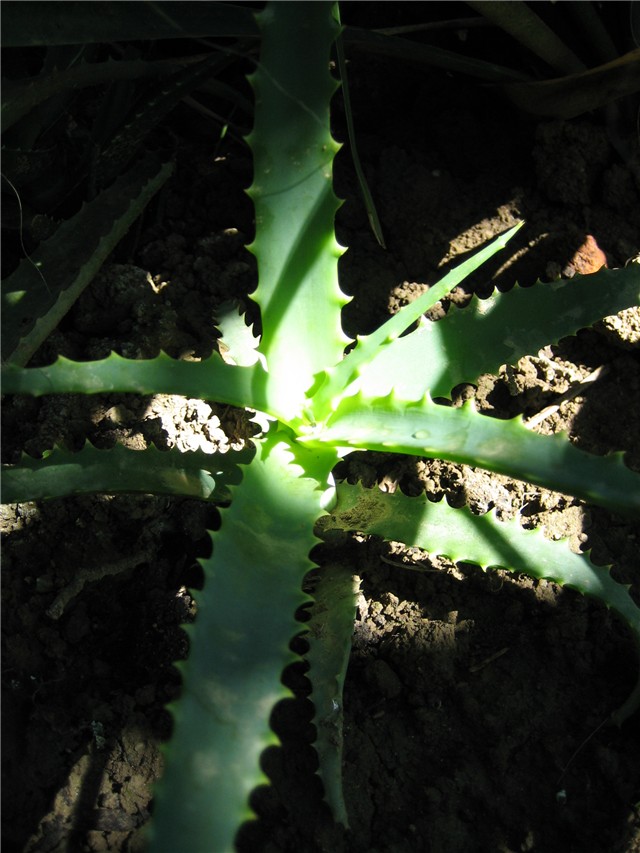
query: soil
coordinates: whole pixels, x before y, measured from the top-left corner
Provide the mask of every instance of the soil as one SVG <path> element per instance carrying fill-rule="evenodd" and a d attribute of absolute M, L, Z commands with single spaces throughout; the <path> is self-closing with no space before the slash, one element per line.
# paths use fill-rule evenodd
<path fill-rule="evenodd" d="M 279 705 L 272 720 L 283 746 L 266 751 L 262 762 L 273 784 L 255 790 L 251 800 L 259 818 L 240 831 L 239 850 L 268 853 L 301 851 L 473 853 L 640 852 L 640 731 L 637 714 L 620 729 L 601 725 L 632 689 L 637 665 L 627 630 L 604 606 L 553 584 L 500 571 L 488 573 L 413 549 L 354 534 L 340 547 L 362 584 L 345 692 L 345 796 L 352 826 L 348 832 L 332 823 L 317 775 L 304 666 L 293 666 L 284 676 L 297 697 Z M 154 781 L 162 771 L 161 743 L 170 735 L 171 719 L 163 706 L 181 692 L 173 662 L 189 653 L 180 625 L 196 616 L 189 590 L 202 582 L 197 558 L 207 555 L 218 510 L 190 499 L 97 495 L 2 507 L 4 796 L 3 850 L 24 853 L 143 851 Z M 571 273 L 578 249 L 590 234 L 613 267 L 640 253 L 640 158 L 637 146 L 622 150 L 605 114 L 595 113 L 570 121 L 534 120 L 485 87 L 462 78 L 354 53 L 350 73 L 359 150 L 384 229 L 387 249 L 379 247 L 368 225 L 346 145 L 336 160 L 336 190 L 345 200 L 337 220 L 337 239 L 348 248 L 340 264 L 341 286 L 353 298 L 343 313 L 348 334 L 366 333 L 440 277 L 449 264 L 523 217 L 527 223 L 506 251 L 451 296 L 453 301 Z M 252 239 L 252 207 L 244 191 L 252 179 L 248 149 L 231 134 L 221 141 L 212 122 L 182 104 L 170 120 L 178 137 L 176 173 L 160 198 L 37 355 L 42 363 L 59 353 L 75 358 L 101 358 L 113 349 L 131 357 L 152 356 L 161 348 L 176 357 L 204 356 L 215 348 L 214 311 L 228 298 L 244 298 L 255 286 L 255 262 L 244 246 Z M 565 431 L 576 445 L 599 454 L 624 450 L 628 466 L 640 471 L 640 313 L 633 309 L 453 392 L 454 406 L 473 395 L 480 410 L 498 418 L 535 415 L 601 364 L 607 370 L 591 387 L 540 422 L 541 433 Z M 535 525 L 605 564 L 640 602 L 639 524 L 584 502 L 465 466 L 375 453 L 358 453 L 341 463 L 340 476 L 487 511 Z M 101 447 L 114 445 L 216 449 L 250 440 L 246 414 L 212 402 L 163 397 L 69 396 L 4 401 L 4 455 L 11 462 L 22 449 L 35 455 L 57 443 L 77 450 L 87 438 Z M 345 139 L 339 95 L 335 105 L 336 137 Z"/>

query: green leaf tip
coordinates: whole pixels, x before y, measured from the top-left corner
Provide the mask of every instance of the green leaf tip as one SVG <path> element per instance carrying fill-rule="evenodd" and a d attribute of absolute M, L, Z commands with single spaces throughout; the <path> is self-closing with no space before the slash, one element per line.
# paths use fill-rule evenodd
<path fill-rule="evenodd" d="M 216 325 L 222 333 L 222 338 L 217 342 L 226 362 L 242 366 L 250 366 L 259 361 L 264 370 L 267 370 L 266 360 L 257 350 L 260 338 L 254 335 L 252 326 L 246 323 L 246 314 L 241 312 L 240 307 L 236 302 L 229 302 L 220 306 L 216 313 Z"/>
<path fill-rule="evenodd" d="M 468 259 L 457 266 L 419 297 L 404 307 L 368 336 L 359 338 L 356 347 L 340 361 L 316 378 L 313 406 L 318 421 L 326 420 L 329 414 L 334 411 L 341 398 L 352 395 L 361 388 L 360 379 L 371 365 L 368 377 L 374 377 L 370 393 L 378 396 L 385 393 L 404 375 L 418 373 L 406 370 L 406 362 L 398 363 L 393 354 L 403 340 L 400 336 L 425 313 L 506 244 L 523 225 L 523 220 L 491 241 Z M 423 396 L 428 389 L 423 382 L 419 387 L 419 396 Z M 392 370 L 385 361 L 391 359 Z"/>
<path fill-rule="evenodd" d="M 417 400 L 428 391 L 434 397 L 449 397 L 453 388 L 464 382 L 475 382 L 481 373 L 496 373 L 502 364 L 515 364 L 521 356 L 537 353 L 541 349 L 594 324 L 602 318 L 640 304 L 640 270 L 637 265 L 614 270 L 602 269 L 597 273 L 545 284 L 538 281 L 533 286 L 524 288 L 517 285 L 507 293 L 496 292 L 484 300 L 474 295 L 466 308 L 451 305 L 446 316 L 435 322 L 424 319 L 414 331 L 395 340 L 392 346 L 379 347 L 357 375 L 350 393 L 360 390 L 367 396 L 385 396 L 393 386 L 405 400 Z M 420 371 L 406 369 L 406 364 L 420 364 Z"/>

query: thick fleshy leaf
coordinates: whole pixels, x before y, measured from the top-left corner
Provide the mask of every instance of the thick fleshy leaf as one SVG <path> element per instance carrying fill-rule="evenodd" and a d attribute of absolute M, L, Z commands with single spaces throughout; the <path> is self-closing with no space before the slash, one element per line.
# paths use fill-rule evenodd
<path fill-rule="evenodd" d="M 239 465 L 248 463 L 254 455 L 251 448 L 223 453 L 208 454 L 201 451 L 181 452 L 175 449 L 163 451 L 151 446 L 145 450 L 132 450 L 118 445 L 111 449 L 101 450 L 88 443 L 79 451 L 72 452 L 56 447 L 39 461 L 23 453 L 20 464 L 2 466 L 2 503 L 12 503 L 82 494 L 148 493 L 187 496 L 209 501 L 227 501 L 230 497 L 229 486 L 239 483 L 241 478 Z"/>
<path fill-rule="evenodd" d="M 514 364 L 524 355 L 537 353 L 539 349 L 591 325 L 602 318 L 640 304 L 640 265 L 633 263 L 624 268 L 613 270 L 602 269 L 593 274 L 547 284 L 538 283 L 527 289 L 516 287 L 506 294 L 496 293 L 484 301 L 474 297 L 470 305 L 462 309 L 452 307 L 447 316 L 434 323 L 424 319 L 416 330 L 383 349 L 364 367 L 354 387 L 367 396 L 384 396 L 393 389 L 397 397 L 409 401 L 420 399 L 427 391 L 433 397 L 449 396 L 453 387 L 463 382 L 474 382 L 482 372 L 496 372 L 503 363 Z"/>
<path fill-rule="evenodd" d="M 317 732 L 314 744 L 319 760 L 318 774 L 323 782 L 326 800 L 331 808 L 335 820 L 348 828 L 349 823 L 342 786 L 343 726 L 343 688 L 350 655 L 358 584 L 349 565 L 331 563 L 323 566 L 319 573 L 305 639 L 310 646 L 305 658 L 309 664 L 308 677 L 312 686 L 310 698 L 314 705 L 315 713 L 313 720 Z"/>
<path fill-rule="evenodd" d="M 260 363 L 249 366 L 238 366 L 225 364 L 217 353 L 200 362 L 191 362 L 174 359 L 163 353 L 152 359 L 138 360 L 126 359 L 113 352 L 108 358 L 91 362 L 75 362 L 60 356 L 52 365 L 30 368 L 18 368 L 9 364 L 1 370 L 2 393 L 42 395 L 65 393 L 107 393 L 176 394 L 210 400 L 240 407 L 249 407 L 277 416 L 269 401 L 262 396 L 266 389 L 261 377 L 264 372 Z"/>
<path fill-rule="evenodd" d="M 195 623 L 187 627 L 191 645 L 190 657 L 180 667 L 184 681 L 183 696 L 171 707 L 175 721 L 174 735 L 166 750 L 167 768 L 156 792 L 151 837 L 151 853 L 231 851 L 238 826 L 252 815 L 247 800 L 252 789 L 265 779 L 259 768 L 260 752 L 278 740 L 267 724 L 273 704 L 290 693 L 280 682 L 281 670 L 296 657 L 288 648 L 291 638 L 302 629 L 293 614 L 307 598 L 300 589 L 303 577 L 313 565 L 307 555 L 317 541 L 312 529 L 334 489 L 327 491 L 329 474 L 336 458 L 332 452 L 323 454 L 291 445 L 285 435 L 274 431 L 257 445 L 256 459 L 245 469 L 242 486 L 235 491 L 230 508 L 222 511 L 222 526 L 215 538 L 213 556 L 204 562 L 205 590 L 196 594 L 198 613 Z"/>
<path fill-rule="evenodd" d="M 102 0 L 88 4 L 66 1 L 53 3 L 40 1 L 26 4 L 10 0 L 3 5 L 3 46 L 9 46 L 84 44 L 102 42 L 200 38 L 205 37 L 258 36 L 257 30 L 251 9 L 228 3 L 193 3 L 185 4 L 184 0 L 172 0 L 160 4 L 132 3 L 120 4 L 116 7 Z"/>
<path fill-rule="evenodd" d="M 407 404 L 393 394 L 381 399 L 366 399 L 359 395 L 344 399 L 325 427 L 308 433 L 302 440 L 349 448 L 358 448 L 440 458 L 479 467 L 573 495 L 627 513 L 640 513 L 640 476 L 626 467 L 621 454 L 600 457 L 586 453 L 571 445 L 565 435 L 543 436 L 526 429 L 521 419 L 499 420 L 478 414 L 472 401 L 459 408 L 437 405 L 428 397 L 419 403 Z"/>
<path fill-rule="evenodd" d="M 402 376 L 416 377 L 403 380 L 410 383 L 411 388 L 417 384 L 422 388 L 422 371 L 415 368 L 421 362 L 411 361 L 400 363 L 390 355 L 407 339 L 399 338 L 409 327 L 467 277 L 506 245 L 524 223 L 521 222 L 492 240 L 489 244 L 452 270 L 442 279 L 414 301 L 405 306 L 370 335 L 359 339 L 356 347 L 341 361 L 333 367 L 325 371 L 313 399 L 313 412 L 318 422 L 324 420 L 334 409 L 340 397 L 346 392 L 353 394 L 361 385 L 360 376 L 367 373 L 373 396 L 382 396 L 390 391 Z M 437 355 L 437 365 L 442 366 L 444 362 L 444 352 Z M 388 368 L 386 362 L 388 355 L 392 360 L 393 373 Z M 424 391 L 409 399 L 420 399 L 428 389 L 427 385 Z M 379 386 L 387 390 L 379 394 L 375 389 Z M 372 372 L 368 369 L 371 364 L 376 365 Z M 413 365 L 408 371 L 407 364 Z"/>
<path fill-rule="evenodd" d="M 455 561 L 472 562 L 485 568 L 498 567 L 550 580 L 596 598 L 618 613 L 631 629 L 636 646 L 640 652 L 640 609 L 628 593 L 628 588 L 612 580 L 608 567 L 597 567 L 590 560 L 588 554 L 575 554 L 564 543 L 547 540 L 540 529 L 524 530 L 517 519 L 507 522 L 498 522 L 493 512 L 478 517 L 466 509 L 452 509 L 445 500 L 433 504 L 424 497 L 410 498 L 397 491 L 391 494 L 343 482 L 338 485 L 338 503 L 331 515 L 333 523 L 342 529 L 355 530 L 420 547 L 434 554 L 444 555 Z M 619 725 L 640 706 L 640 679 L 631 696 L 611 717 Z"/>
<path fill-rule="evenodd" d="M 117 80 L 129 80 L 170 74 L 172 70 L 186 63 L 185 59 L 166 59 L 153 61 L 143 60 L 117 60 L 109 59 L 103 62 L 87 62 L 64 69 L 56 69 L 23 79 L 7 81 L 3 84 L 2 103 L 2 128 L 4 132 L 21 118 L 44 101 L 66 90 L 75 90 L 99 85 Z"/>
<path fill-rule="evenodd" d="M 99 154 L 96 166 L 96 180 L 99 187 L 108 186 L 129 163 L 143 141 L 158 123 L 187 95 L 202 81 L 215 74 L 217 68 L 222 68 L 227 62 L 227 57 L 213 53 L 200 62 L 179 70 L 168 79 L 157 85 L 151 95 L 140 105 L 130 121 L 121 128 L 117 134 Z"/>
<path fill-rule="evenodd" d="M 260 348 L 269 366 L 265 393 L 288 422 L 302 413 L 306 394 L 318 372 L 340 359 L 346 342 L 340 326 L 340 309 L 346 300 L 338 287 L 337 263 L 341 250 L 334 237 L 334 219 L 339 203 L 332 189 L 332 162 L 338 148 L 329 131 L 329 103 L 337 84 L 328 73 L 331 45 L 339 29 L 328 3 L 274 3 L 257 16 L 263 36 L 261 62 L 251 80 L 255 95 L 255 124 L 248 140 L 254 155 L 254 181 L 248 192 L 255 204 L 256 238 L 250 248 L 258 260 L 259 285 L 252 297 L 260 306 L 263 332 Z"/>

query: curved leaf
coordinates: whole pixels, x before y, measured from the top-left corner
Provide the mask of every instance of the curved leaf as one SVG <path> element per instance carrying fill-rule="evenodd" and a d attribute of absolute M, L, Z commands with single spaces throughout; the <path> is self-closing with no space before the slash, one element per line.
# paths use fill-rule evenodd
<path fill-rule="evenodd" d="M 493 83 L 506 83 L 522 80 L 529 80 L 530 76 L 520 71 L 445 49 L 409 38 L 405 38 L 357 27 L 347 27 L 344 36 L 347 47 L 353 46 L 365 51 L 382 56 L 387 56 L 399 62 L 405 62 L 439 68 L 458 74 L 463 74 Z"/>
<path fill-rule="evenodd" d="M 227 3 L 186 3 L 182 0 L 170 2 L 126 3 L 114 7 L 112 3 L 101 0 L 89 4 L 75 0 L 52 3 L 47 0 L 37 0 L 26 5 L 20 0 L 10 0 L 3 4 L 2 40 L 5 47 L 18 47 L 32 45 L 56 45 L 155 39 L 243 36 L 258 36 L 252 9 Z"/>
<path fill-rule="evenodd" d="M 367 396 L 385 396 L 393 388 L 398 398 L 408 401 L 420 399 L 427 391 L 433 397 L 449 396 L 454 387 L 463 382 L 472 382 L 485 372 L 496 372 L 502 364 L 515 364 L 523 355 L 536 353 L 542 348 L 593 324 L 602 318 L 640 304 L 640 266 L 633 263 L 624 268 L 612 270 L 604 269 L 592 274 L 546 284 L 538 283 L 528 289 L 517 287 L 507 293 L 495 293 L 487 299 L 481 300 L 474 296 L 472 302 L 462 310 L 452 306 L 447 316 L 436 322 L 423 319 L 419 328 L 382 349 L 364 366 L 354 387 Z M 407 370 L 406 365 L 418 365 L 419 369 Z"/>
<path fill-rule="evenodd" d="M 277 416 L 269 400 L 264 398 L 263 368 L 260 363 L 249 366 L 228 365 L 215 353 L 203 361 L 191 362 L 174 359 L 163 353 L 152 359 L 127 359 L 113 353 L 105 359 L 89 362 L 75 362 L 60 356 L 52 365 L 22 369 L 9 364 L 1 370 L 2 393 L 42 395 L 64 393 L 82 393 L 89 394 L 113 392 L 151 394 L 175 394 L 215 401 L 241 407 L 250 407 Z"/>
<path fill-rule="evenodd" d="M 117 60 L 109 59 L 103 62 L 86 62 L 79 65 L 64 69 L 55 68 L 50 72 L 19 80 L 6 81 L 3 85 L 2 98 L 2 129 L 5 133 L 13 124 L 42 102 L 65 90 L 76 90 L 116 80 L 127 80 L 169 74 L 177 67 L 194 62 L 192 57 L 152 61 L 138 60 Z"/>
<path fill-rule="evenodd" d="M 640 49 L 636 48 L 617 58 L 583 72 L 550 80 L 528 81 L 506 84 L 502 89 L 516 106 L 534 115 L 566 119 L 571 119 L 608 105 L 620 98 L 636 94 L 640 89 Z"/>
<path fill-rule="evenodd" d="M 56 447 L 39 461 L 23 453 L 20 464 L 2 467 L 2 503 L 12 503 L 90 493 L 149 493 L 187 496 L 204 500 L 225 502 L 230 499 L 229 486 L 239 483 L 241 478 L 239 465 L 248 463 L 254 455 L 251 448 L 212 454 L 196 451 L 181 452 L 175 449 L 164 451 L 152 446 L 144 450 L 133 450 L 120 446 L 102 451 L 87 442 L 79 452 L 72 452 Z"/>
<path fill-rule="evenodd" d="M 333 411 L 339 398 L 346 392 L 353 394 L 361 385 L 360 377 L 367 371 L 369 365 L 376 365 L 375 369 L 369 372 L 369 383 L 374 388 L 372 396 L 384 396 L 375 390 L 381 382 L 385 388 L 390 384 L 392 388 L 400 375 L 422 375 L 418 370 L 406 370 L 406 364 L 416 362 L 405 362 L 397 375 L 390 372 L 384 359 L 394 352 L 404 339 L 399 336 L 464 279 L 505 246 L 512 236 L 523 226 L 524 222 L 520 222 L 510 229 L 499 235 L 471 257 L 456 267 L 414 301 L 404 306 L 370 335 L 359 339 L 356 347 L 342 360 L 333 367 L 325 371 L 323 383 L 318 389 L 313 398 L 314 413 L 318 421 L 324 420 L 329 412 Z M 399 370 L 397 361 L 393 359 L 393 371 Z M 439 354 L 437 362 L 441 366 L 443 355 Z M 424 396 L 424 391 L 413 399 Z M 417 380 L 410 380 L 413 386 Z M 379 380 L 371 379 L 380 375 Z"/>
<path fill-rule="evenodd" d="M 338 505 L 331 515 L 334 524 L 343 529 L 360 531 L 420 547 L 434 554 L 445 555 L 455 562 L 460 561 L 475 563 L 485 568 L 498 567 L 553 581 L 600 600 L 620 615 L 631 629 L 637 649 L 640 654 L 640 609 L 628 593 L 628 588 L 611 579 L 608 567 L 595 567 L 587 554 L 576 554 L 569 550 L 565 542 L 556 542 L 546 539 L 540 530 L 524 530 L 516 519 L 509 522 L 498 522 L 493 512 L 480 516 L 473 515 L 468 509 L 454 509 L 445 502 L 431 503 L 425 497 L 410 498 L 397 491 L 391 494 L 341 482 L 337 487 Z M 640 678 L 632 694 L 622 707 L 612 714 L 612 720 L 619 725 L 640 706 Z"/>
<path fill-rule="evenodd" d="M 144 139 L 161 120 L 189 93 L 202 81 L 213 75 L 218 68 L 223 68 L 228 62 L 228 56 L 214 53 L 194 65 L 189 65 L 176 71 L 172 76 L 157 84 L 152 94 L 142 103 L 138 104 L 136 112 L 98 156 L 95 177 L 98 187 L 108 186 L 130 162 Z"/>
<path fill-rule="evenodd" d="M 586 453 L 571 445 L 563 435 L 543 436 L 528 430 L 520 418 L 500 420 L 478 414 L 472 400 L 459 409 L 437 405 L 427 396 L 419 403 L 406 404 L 391 394 L 385 398 L 367 399 L 359 395 L 343 400 L 325 427 L 309 433 L 300 440 L 348 448 L 356 448 L 434 457 L 479 467 L 573 495 L 627 513 L 640 513 L 640 476 L 625 466 L 621 454 L 600 457 Z"/>

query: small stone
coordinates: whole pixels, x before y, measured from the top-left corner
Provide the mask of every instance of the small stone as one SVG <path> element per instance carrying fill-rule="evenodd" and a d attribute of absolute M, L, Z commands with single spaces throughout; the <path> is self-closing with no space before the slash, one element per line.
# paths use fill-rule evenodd
<path fill-rule="evenodd" d="M 565 276 L 572 277 L 576 274 L 580 274 L 584 275 L 596 272 L 603 267 L 607 267 L 607 262 L 606 255 L 598 245 L 595 239 L 592 235 L 587 235 L 584 241 L 572 258 L 562 271 Z"/>

